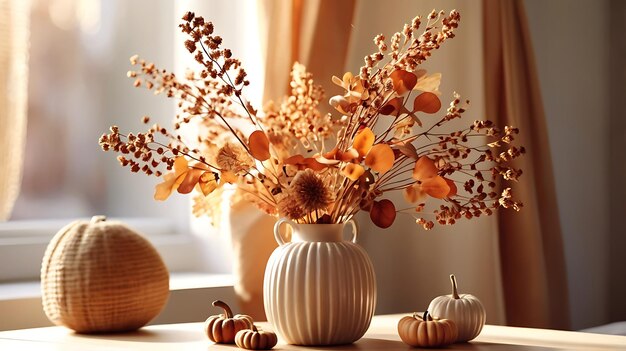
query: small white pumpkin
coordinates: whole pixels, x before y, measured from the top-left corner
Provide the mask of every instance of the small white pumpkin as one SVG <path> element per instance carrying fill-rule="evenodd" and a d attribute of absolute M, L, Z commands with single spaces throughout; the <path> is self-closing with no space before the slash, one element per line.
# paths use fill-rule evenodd
<path fill-rule="evenodd" d="M 450 279 L 452 284 L 452 294 L 437 297 L 432 301 L 428 307 L 429 314 L 438 318 L 452 320 L 456 323 L 458 330 L 458 335 L 457 342 L 465 342 L 474 339 L 481 331 L 485 323 L 486 317 L 486 312 L 480 300 L 471 294 L 458 294 L 456 279 L 454 275 L 450 275 Z"/>

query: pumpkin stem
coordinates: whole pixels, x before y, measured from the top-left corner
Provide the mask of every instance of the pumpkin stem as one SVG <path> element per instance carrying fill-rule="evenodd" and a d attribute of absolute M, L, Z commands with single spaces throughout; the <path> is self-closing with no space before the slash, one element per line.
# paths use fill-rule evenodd
<path fill-rule="evenodd" d="M 252 329 L 253 332 L 258 332 L 258 331 L 257 327 L 253 324 Z"/>
<path fill-rule="evenodd" d="M 223 309 L 226 316 L 226 318 L 233 318 L 233 314 L 231 308 L 224 302 L 220 300 L 217 300 L 212 303 L 213 306 L 222 308 Z"/>
<path fill-rule="evenodd" d="M 90 224 L 93 224 L 101 222 L 106 221 L 106 216 L 100 215 L 96 216 L 93 216 L 90 221 Z"/>
<path fill-rule="evenodd" d="M 425 311 L 423 315 L 423 318 L 421 318 L 425 321 L 431 321 L 433 320 L 432 317 L 428 311 Z"/>
<path fill-rule="evenodd" d="M 452 275 L 451 273 L 450 278 L 452 285 L 452 297 L 455 299 L 460 299 L 460 296 L 458 295 L 456 278 L 455 277 L 453 273 Z"/>

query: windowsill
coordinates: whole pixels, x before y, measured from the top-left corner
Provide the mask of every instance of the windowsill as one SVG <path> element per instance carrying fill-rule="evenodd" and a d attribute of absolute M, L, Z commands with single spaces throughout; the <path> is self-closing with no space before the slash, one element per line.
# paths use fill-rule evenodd
<path fill-rule="evenodd" d="M 181 272 L 179 273 L 172 273 L 170 279 L 170 290 L 206 289 L 210 288 L 231 287 L 235 284 L 233 275 L 227 274 L 216 274 L 189 272 Z M 26 282 L 0 283 L 0 302 L 12 301 L 16 300 L 32 298 L 41 298 L 41 290 L 39 281 L 24 281 Z"/>
<path fill-rule="evenodd" d="M 213 274 L 189 272 L 171 273 L 170 284 L 170 297 L 163 311 L 149 324 L 156 324 L 194 322 L 202 321 L 208 317 L 212 301 L 220 299 L 232 304 L 236 303 L 236 297 L 234 291 L 234 276 L 230 274 Z M 0 330 L 7 330 L 47 326 L 51 325 L 44 313 L 41 304 L 40 282 L 35 281 L 11 283 L 0 283 L 0 313 L 3 317 L 0 321 Z"/>
<path fill-rule="evenodd" d="M 5 283 L 0 283 L 0 303 L 4 303 L 17 300 L 33 298 L 41 298 L 40 283 L 35 281 L 25 281 L 27 282 Z"/>

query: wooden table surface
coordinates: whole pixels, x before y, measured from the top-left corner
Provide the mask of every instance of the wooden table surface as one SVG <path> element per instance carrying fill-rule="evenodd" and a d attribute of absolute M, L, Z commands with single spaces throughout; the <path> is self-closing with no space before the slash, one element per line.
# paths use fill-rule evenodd
<path fill-rule="evenodd" d="M 39 328 L 0 332 L 0 350 L 43 350 L 61 350 L 65 351 L 82 350 L 149 350 L 153 351 L 166 350 L 184 351 L 189 350 L 239 350 L 235 345 L 216 345 L 209 341 L 203 333 L 201 322 L 150 326 L 133 333 L 99 335 L 80 335 L 61 327 Z M 472 342 L 450 346 L 445 350 L 502 350 L 506 351 L 535 350 L 549 351 L 556 350 L 626 350 L 626 336 L 617 336 L 587 333 L 486 325 L 480 335 Z M 413 349 L 400 341 L 396 331 L 397 323 L 402 315 L 374 316 L 370 329 L 362 339 L 353 344 L 335 347 L 301 347 L 283 344 L 279 341 L 276 350 L 388 350 L 409 350 Z M 266 323 L 257 323 L 269 330 Z"/>

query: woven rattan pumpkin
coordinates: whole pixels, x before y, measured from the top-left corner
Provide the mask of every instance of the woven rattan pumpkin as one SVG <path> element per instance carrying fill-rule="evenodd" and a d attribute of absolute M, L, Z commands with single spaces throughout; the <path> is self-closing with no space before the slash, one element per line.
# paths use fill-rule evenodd
<path fill-rule="evenodd" d="M 98 216 L 89 221 L 76 221 L 66 226 L 57 233 L 48 246 L 42 264 L 41 278 L 43 307 L 46 314 L 53 323 L 65 326 L 82 333 L 115 332 L 135 330 L 145 325 L 161 311 L 167 300 L 169 293 L 169 274 L 159 254 L 147 240 L 119 222 L 107 222 L 104 216 Z"/>

